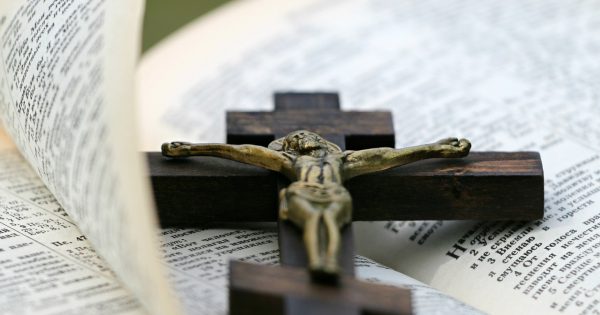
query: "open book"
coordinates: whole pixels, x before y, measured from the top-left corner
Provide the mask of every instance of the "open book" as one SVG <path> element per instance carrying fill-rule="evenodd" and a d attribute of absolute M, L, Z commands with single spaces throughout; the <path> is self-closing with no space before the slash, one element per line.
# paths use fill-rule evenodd
<path fill-rule="evenodd" d="M 475 150 L 540 150 L 546 174 L 546 217 L 536 222 L 388 222 L 356 224 L 358 277 L 413 288 L 416 313 L 485 313 L 594 314 L 600 309 L 600 209 L 600 116 L 598 88 L 600 42 L 594 31 L 600 24 L 600 5 L 582 3 L 505 1 L 498 5 L 480 2 L 330 0 L 290 1 L 262 0 L 233 3 L 188 26 L 145 55 L 138 67 L 142 0 L 36 1 L 0 1 L 0 116 L 18 151 L 2 136 L 0 167 L 0 312 L 10 314 L 33 313 L 82 313 L 225 314 L 227 309 L 227 261 L 231 257 L 259 263 L 277 263 L 276 235 L 272 226 L 211 230 L 158 228 L 141 150 L 156 151 L 164 140 L 223 141 L 225 109 L 270 109 L 273 90 L 333 90 L 341 93 L 343 107 L 357 109 L 388 108 L 394 112 L 398 146 L 412 145 L 451 135 L 469 137 Z M 138 103 L 137 114 L 141 138 L 138 142 L 133 105 Z"/>

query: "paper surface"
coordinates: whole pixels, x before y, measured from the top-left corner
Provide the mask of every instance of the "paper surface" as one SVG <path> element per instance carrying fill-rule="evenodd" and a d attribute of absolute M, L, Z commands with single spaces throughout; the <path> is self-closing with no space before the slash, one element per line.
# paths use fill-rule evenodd
<path fill-rule="evenodd" d="M 134 296 L 121 285 L 105 262 L 100 258 L 89 242 L 20 154 L 14 149 L 0 149 L 0 309 L 3 314 L 75 314 L 90 313 L 123 314 L 144 314 L 143 309 Z"/>
<path fill-rule="evenodd" d="M 248 1 L 229 6 L 212 16 L 191 25 L 146 54 L 139 72 L 143 149 L 156 151 L 163 141 L 224 142 L 224 110 L 271 109 L 273 91 L 340 91 L 343 109 L 390 109 L 394 112 L 397 146 L 417 145 L 450 136 L 470 138 L 474 150 L 540 150 L 546 175 L 546 219 L 534 223 L 424 222 L 394 222 L 355 224 L 358 252 L 491 313 L 592 314 L 600 302 L 599 258 L 597 233 L 599 189 L 600 112 L 598 90 L 600 39 L 596 36 L 600 21 L 600 3 L 593 1 L 570 3 L 558 1 L 505 1 L 498 3 L 475 1 L 299 1 L 279 7 L 276 1 Z"/>
<path fill-rule="evenodd" d="M 93 0 L 64 2 L 56 1 L 1 1 L 0 6 L 0 104 L 2 121 L 21 152 L 72 219 L 127 287 L 149 311 L 158 314 L 175 314 L 179 312 L 164 276 L 166 272 L 158 259 L 155 216 L 144 172 L 144 163 L 135 146 L 137 142 L 133 125 L 133 75 L 138 55 L 141 19 L 143 1 Z"/>

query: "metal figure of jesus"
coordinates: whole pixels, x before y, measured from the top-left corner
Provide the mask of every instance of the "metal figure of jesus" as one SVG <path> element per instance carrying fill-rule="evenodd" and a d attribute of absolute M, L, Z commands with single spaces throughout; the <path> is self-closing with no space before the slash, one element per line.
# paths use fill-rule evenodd
<path fill-rule="evenodd" d="M 287 188 L 281 190 L 280 197 L 279 217 L 284 220 L 289 220 L 303 230 L 303 238 L 311 273 L 315 279 L 337 279 L 340 273 L 340 269 L 337 259 L 340 246 L 340 229 L 352 220 L 352 202 L 350 194 L 343 185 L 344 181 L 359 175 L 379 171 L 430 158 L 454 158 L 467 156 L 472 145 L 465 139 L 447 138 L 431 144 L 399 149 L 389 148 L 378 148 L 355 151 L 343 151 L 336 145 L 309 131 L 301 130 L 292 132 L 286 136 L 270 143 L 268 148 L 252 145 L 206 144 L 193 144 L 185 142 L 171 142 L 162 145 L 162 155 L 175 158 L 193 156 L 215 156 L 261 167 L 282 173 L 292 182 Z"/>

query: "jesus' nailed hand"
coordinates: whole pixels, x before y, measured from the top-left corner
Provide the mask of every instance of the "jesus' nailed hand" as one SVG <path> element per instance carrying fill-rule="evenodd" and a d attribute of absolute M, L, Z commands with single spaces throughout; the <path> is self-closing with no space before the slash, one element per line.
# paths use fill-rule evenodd
<path fill-rule="evenodd" d="M 303 230 L 303 238 L 309 262 L 309 268 L 314 279 L 336 280 L 340 274 L 340 269 L 337 259 L 340 246 L 340 229 L 352 220 L 352 201 L 349 193 L 341 183 L 358 175 L 379 171 L 430 158 L 456 158 L 466 156 L 469 152 L 471 145 L 467 139 L 447 138 L 434 143 L 401 149 L 387 148 L 376 148 L 357 151 L 343 151 L 336 145 L 309 131 L 299 130 L 290 133 L 286 136 L 270 143 L 268 148 L 254 145 L 194 144 L 184 142 L 163 143 L 162 148 L 162 155 L 174 158 L 194 156 L 214 156 L 257 166 L 282 173 L 292 182 L 287 188 L 281 190 L 279 214 L 281 219 L 290 221 Z"/>

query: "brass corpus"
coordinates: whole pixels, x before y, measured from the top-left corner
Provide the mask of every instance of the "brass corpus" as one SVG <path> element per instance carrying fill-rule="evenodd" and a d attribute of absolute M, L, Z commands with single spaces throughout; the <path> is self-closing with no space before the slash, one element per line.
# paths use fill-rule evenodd
<path fill-rule="evenodd" d="M 467 139 L 448 138 L 429 144 L 399 149 L 389 148 L 376 148 L 357 151 L 343 151 L 336 145 L 309 131 L 299 130 L 290 133 L 286 136 L 270 143 L 268 148 L 253 145 L 203 144 L 180 142 L 163 143 L 162 154 L 167 157 L 176 158 L 195 156 L 215 156 L 257 166 L 282 173 L 293 183 L 280 191 L 279 218 L 290 221 L 303 230 L 303 238 L 312 278 L 320 282 L 336 283 L 341 271 L 337 259 L 340 248 L 340 229 L 352 221 L 352 203 L 351 196 L 342 183 L 350 178 L 364 174 L 375 172 L 430 158 L 456 158 L 468 155 L 471 145 Z"/>

